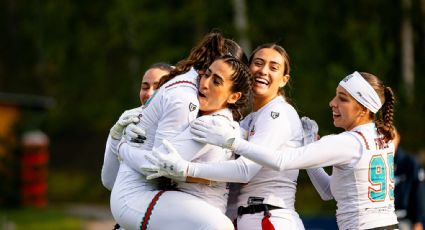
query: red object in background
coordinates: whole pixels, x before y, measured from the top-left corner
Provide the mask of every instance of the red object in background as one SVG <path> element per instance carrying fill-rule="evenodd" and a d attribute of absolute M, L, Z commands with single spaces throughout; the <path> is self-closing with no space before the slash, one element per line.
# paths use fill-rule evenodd
<path fill-rule="evenodd" d="M 21 160 L 21 201 L 24 206 L 37 207 L 43 207 L 48 204 L 47 193 L 47 177 L 48 173 L 47 166 L 49 155 L 48 150 L 49 140 L 47 136 L 40 131 L 32 131 L 24 134 L 22 141 L 23 149 Z"/>

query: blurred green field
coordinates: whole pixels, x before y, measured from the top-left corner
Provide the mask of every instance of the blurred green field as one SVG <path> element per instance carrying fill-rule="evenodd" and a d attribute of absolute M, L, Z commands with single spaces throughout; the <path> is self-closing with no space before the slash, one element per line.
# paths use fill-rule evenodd
<path fill-rule="evenodd" d="M 66 213 L 60 208 L 49 207 L 40 209 L 30 208 L 8 209 L 0 209 L 0 229 L 6 230 L 10 229 L 19 230 L 59 230 L 57 229 L 66 230 L 70 230 L 83 229 L 83 222 L 80 218 L 70 215 Z"/>

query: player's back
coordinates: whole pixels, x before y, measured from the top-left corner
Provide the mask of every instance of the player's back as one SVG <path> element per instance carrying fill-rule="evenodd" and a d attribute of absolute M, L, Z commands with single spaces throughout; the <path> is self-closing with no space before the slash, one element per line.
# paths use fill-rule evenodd
<path fill-rule="evenodd" d="M 143 149 L 150 150 L 154 147 L 158 147 L 161 143 L 163 139 L 170 139 L 176 136 L 184 130 L 188 126 L 189 122 L 195 119 L 197 115 L 199 107 L 199 103 L 197 99 L 197 73 L 193 68 L 186 73 L 177 76 L 170 80 L 158 89 L 147 102 L 144 106 L 140 121 L 138 125 L 146 131 L 146 141 L 142 146 Z"/>

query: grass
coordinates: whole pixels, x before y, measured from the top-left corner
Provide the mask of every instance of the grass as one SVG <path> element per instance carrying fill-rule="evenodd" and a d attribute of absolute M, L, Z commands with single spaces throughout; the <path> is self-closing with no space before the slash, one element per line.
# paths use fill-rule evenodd
<path fill-rule="evenodd" d="M 83 222 L 80 218 L 71 216 L 65 213 L 61 209 L 55 208 L 47 207 L 49 208 L 31 208 L 9 209 L 0 209 L 0 228 L 5 230 L 9 229 L 20 230 L 60 230 L 70 230 L 83 229 Z"/>

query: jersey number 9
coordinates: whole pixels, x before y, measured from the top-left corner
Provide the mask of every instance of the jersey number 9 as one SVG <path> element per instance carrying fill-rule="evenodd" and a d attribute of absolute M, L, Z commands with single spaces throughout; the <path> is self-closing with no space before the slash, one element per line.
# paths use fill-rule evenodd
<path fill-rule="evenodd" d="M 368 193 L 369 199 L 373 202 L 379 202 L 384 201 L 388 193 L 389 198 L 392 200 L 394 199 L 394 156 L 392 153 L 387 155 L 387 158 L 385 162 L 384 156 L 380 155 L 375 155 L 371 158 L 369 166 L 369 179 L 370 185 L 368 189 Z"/>

